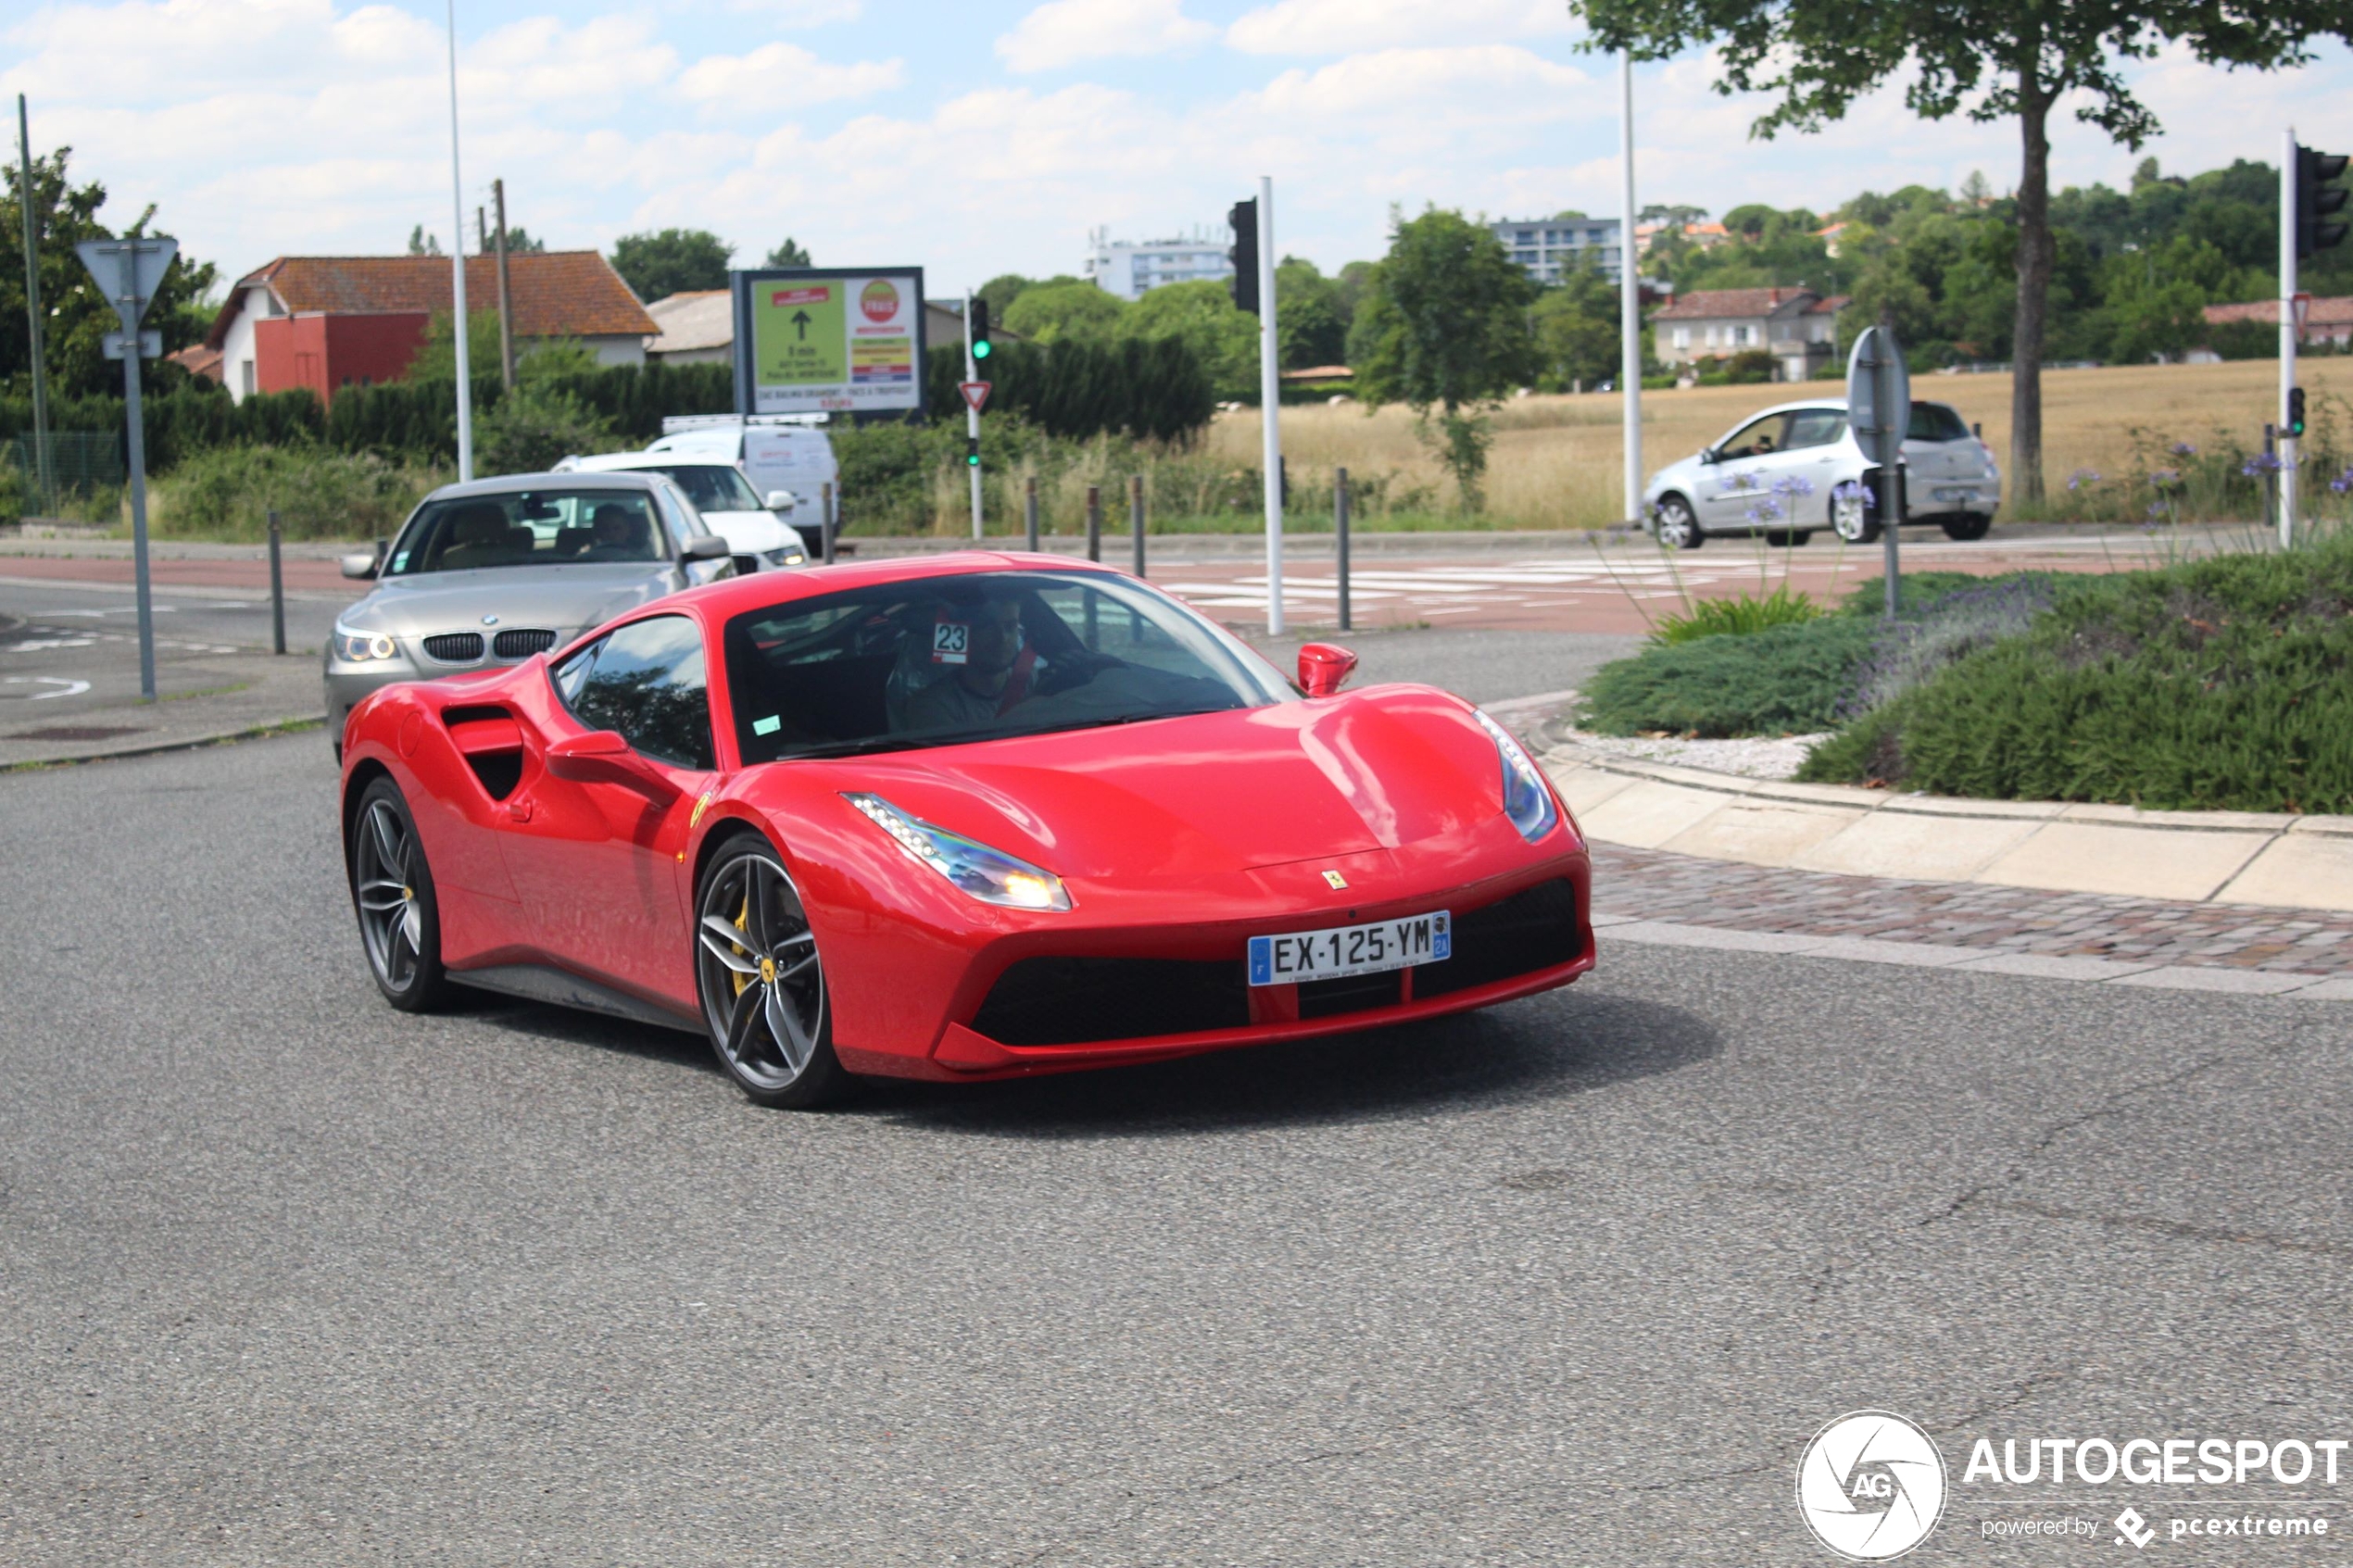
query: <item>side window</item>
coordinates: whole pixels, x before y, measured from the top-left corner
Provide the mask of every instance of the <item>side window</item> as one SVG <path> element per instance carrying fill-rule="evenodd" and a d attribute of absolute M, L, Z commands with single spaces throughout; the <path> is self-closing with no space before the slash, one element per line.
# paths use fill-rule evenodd
<path fill-rule="evenodd" d="M 694 621 L 681 616 L 661 616 L 623 626 L 560 666 L 553 675 L 558 691 L 575 717 L 589 729 L 618 731 L 637 752 L 675 765 L 707 771 L 716 766 L 711 735 L 702 637 Z"/>
<path fill-rule="evenodd" d="M 1832 409 L 1804 409 L 1792 414 L 1786 445 L 1787 450 L 1832 445 L 1845 434 L 1846 421 L 1843 412 Z"/>
<path fill-rule="evenodd" d="M 1726 458 L 1743 458 L 1766 455 L 1781 449 L 1783 427 L 1789 416 L 1778 413 L 1759 419 L 1742 428 L 1725 441 L 1719 449 L 1719 457 Z"/>
<path fill-rule="evenodd" d="M 682 494 L 672 483 L 665 479 L 656 489 L 664 521 L 677 551 L 683 552 L 688 540 L 700 531 L 698 514 L 694 513 Z"/>

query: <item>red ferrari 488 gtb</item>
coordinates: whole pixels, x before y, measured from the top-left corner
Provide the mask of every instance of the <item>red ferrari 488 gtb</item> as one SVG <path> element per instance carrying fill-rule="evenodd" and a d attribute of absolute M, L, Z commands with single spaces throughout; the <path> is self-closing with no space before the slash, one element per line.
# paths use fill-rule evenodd
<path fill-rule="evenodd" d="M 980 1079 L 1126 1062 L 1379 1025 L 1486 1005 L 1566 984 L 1592 966 L 1588 854 L 1548 780 L 1502 726 L 1457 696 L 1408 684 L 1340 692 L 1354 657 L 1320 644 L 1302 649 L 1297 688 L 1223 629 L 1136 578 L 1060 558 L 977 553 L 726 580 L 648 604 L 560 650 L 486 676 L 387 686 L 355 706 L 344 730 L 342 819 L 349 880 L 370 968 L 396 1008 L 429 1009 L 454 982 L 707 1034 L 735 1081 L 764 1105 L 812 1106 L 858 1073 Z"/>

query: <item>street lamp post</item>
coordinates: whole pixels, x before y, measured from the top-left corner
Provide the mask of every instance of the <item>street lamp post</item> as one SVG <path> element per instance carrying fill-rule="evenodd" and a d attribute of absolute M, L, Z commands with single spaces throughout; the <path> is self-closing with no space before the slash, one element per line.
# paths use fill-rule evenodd
<path fill-rule="evenodd" d="M 454 0 L 447 0 L 449 82 L 453 196 L 453 242 L 452 248 L 457 434 L 459 478 L 461 483 L 473 479 L 472 427 L 471 403 L 471 371 L 468 335 L 468 310 L 463 239 L 463 196 L 459 157 L 458 82 Z"/>

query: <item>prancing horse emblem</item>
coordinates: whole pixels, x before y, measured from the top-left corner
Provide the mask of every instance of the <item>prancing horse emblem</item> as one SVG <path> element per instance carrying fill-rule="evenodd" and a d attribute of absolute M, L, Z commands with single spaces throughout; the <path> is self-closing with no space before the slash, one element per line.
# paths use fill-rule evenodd
<path fill-rule="evenodd" d="M 1322 874 L 1327 884 L 1332 890 L 1345 890 L 1348 886 L 1348 883 L 1342 874 L 1333 870 L 1325 870 Z"/>

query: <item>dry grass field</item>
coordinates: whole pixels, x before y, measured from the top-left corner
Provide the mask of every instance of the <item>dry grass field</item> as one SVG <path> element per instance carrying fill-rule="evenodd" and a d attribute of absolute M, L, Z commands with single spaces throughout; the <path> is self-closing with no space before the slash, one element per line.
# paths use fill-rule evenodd
<path fill-rule="evenodd" d="M 2207 444 L 2220 428 L 2253 447 L 2276 408 L 2276 361 L 2242 361 L 2213 365 L 2121 367 L 2046 372 L 2044 378 L 2045 477 L 2054 491 L 2078 467 L 2117 471 L 2131 457 L 2135 426 L 2164 439 Z M 1496 412 L 1485 523 L 1499 528 L 1589 528 L 1622 519 L 1620 401 L 1614 394 L 1516 398 Z M 1369 414 L 1356 405 L 1286 408 L 1282 413 L 1283 445 L 1292 482 L 1326 490 L 1332 467 L 1345 465 L 1354 479 L 1381 478 L 1391 494 L 1421 487 L 1428 498 L 1417 510 L 1453 509 L 1453 487 L 1416 435 L 1411 413 L 1392 407 Z M 1843 385 L 1825 381 L 1798 384 L 1645 391 L 1642 397 L 1646 472 L 1692 453 L 1760 408 L 1818 392 L 1842 396 Z M 1982 430 L 2007 471 L 2011 383 L 2007 374 L 1916 377 L 1915 396 L 1947 403 Z M 1236 467 L 1256 466 L 1260 424 L 1255 409 L 1221 415 L 1206 441 L 1207 455 Z M 2353 356 L 2303 360 L 2299 378 L 2314 397 L 2343 412 L 2353 401 Z"/>

